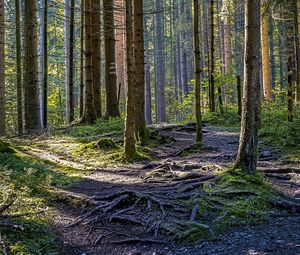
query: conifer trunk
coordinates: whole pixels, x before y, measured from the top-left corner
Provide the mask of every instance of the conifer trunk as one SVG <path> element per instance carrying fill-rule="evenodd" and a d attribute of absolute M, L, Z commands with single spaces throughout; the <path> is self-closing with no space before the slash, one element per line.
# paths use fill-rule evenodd
<path fill-rule="evenodd" d="M 4 0 L 0 0 L 0 136 L 1 136 L 5 135 L 6 131 L 6 120 L 5 101 L 5 28 L 4 18 L 5 12 Z"/>
<path fill-rule="evenodd" d="M 258 155 L 258 140 L 259 118 L 260 87 L 260 47 L 261 47 L 259 38 L 260 22 L 260 0 L 245 0 L 245 58 L 244 62 L 245 66 L 244 77 L 244 87 L 242 109 L 241 127 L 240 142 L 235 168 L 239 168 L 246 173 L 252 173 L 256 171 Z"/>

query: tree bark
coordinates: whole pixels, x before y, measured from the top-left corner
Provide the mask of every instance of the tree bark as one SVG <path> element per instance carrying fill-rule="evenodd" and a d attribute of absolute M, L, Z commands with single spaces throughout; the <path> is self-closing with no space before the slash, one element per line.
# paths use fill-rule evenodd
<path fill-rule="evenodd" d="M 17 85 L 17 109 L 18 115 L 17 119 L 18 127 L 18 135 L 22 135 L 23 133 L 23 99 L 22 78 L 22 66 L 21 59 L 22 61 L 21 50 L 21 42 L 20 11 L 20 2 L 19 0 L 15 0 L 15 6 L 16 12 L 15 16 L 16 34 L 16 65 Z"/>
<path fill-rule="evenodd" d="M 116 67 L 115 48 L 115 41 L 114 18 L 114 0 L 103 0 L 104 20 L 104 27 L 105 49 L 105 75 L 106 97 L 106 112 L 105 117 L 108 118 L 112 117 L 116 117 L 120 115 L 118 106 L 117 87 Z"/>
<path fill-rule="evenodd" d="M 252 173 L 256 171 L 258 154 L 258 141 L 259 119 L 260 86 L 260 47 L 261 47 L 259 38 L 260 24 L 260 0 L 245 0 L 245 58 L 244 62 L 245 66 L 244 77 L 244 86 L 242 110 L 241 127 L 240 142 L 235 168 L 239 168 L 246 173 Z"/>
<path fill-rule="evenodd" d="M 6 105 L 5 98 L 5 25 L 4 21 L 5 9 L 4 0 L 0 0 L 0 136 L 2 136 L 6 134 L 6 116 L 5 103 Z"/>
<path fill-rule="evenodd" d="M 138 139 L 144 144 L 146 137 L 145 111 L 145 69 L 144 44 L 143 13 L 143 0 L 135 0 L 133 9 L 134 25 L 134 36 L 133 40 L 134 50 L 134 67 L 135 73 L 134 77 L 136 92 L 136 96 L 135 105 L 136 109 L 135 113 L 136 119 L 135 126 L 136 124 L 136 131 Z"/>
<path fill-rule="evenodd" d="M 81 14 L 81 19 L 80 38 L 80 86 L 79 84 L 80 88 L 79 94 L 80 92 L 79 99 L 79 117 L 82 118 L 83 118 L 84 112 L 84 86 L 85 88 L 84 75 L 85 71 L 84 70 L 84 0 L 81 0 L 81 6 L 80 10 Z"/>
<path fill-rule="evenodd" d="M 75 41 L 74 32 L 74 14 L 75 10 L 74 9 L 75 5 L 74 0 L 65 0 L 65 28 L 66 50 L 66 78 L 65 76 L 66 82 L 66 116 L 67 124 L 73 123 L 74 119 L 74 87 L 73 83 L 74 71 L 74 59 L 73 61 L 74 53 L 74 39 Z"/>
<path fill-rule="evenodd" d="M 215 112 L 216 111 L 215 104 L 215 81 L 214 77 L 215 67 L 215 61 L 214 57 L 215 48 L 214 44 L 215 42 L 215 33 L 214 31 L 215 27 L 214 23 L 215 11 L 215 1 L 213 0 L 211 0 L 210 13 L 211 11 L 211 21 L 210 25 L 211 29 L 210 34 L 210 77 L 210 86 L 209 91 L 210 89 L 209 98 L 209 107 L 211 112 Z"/>
<path fill-rule="evenodd" d="M 96 120 L 96 113 L 94 105 L 93 88 L 92 65 L 92 61 L 91 28 L 91 0 L 84 0 L 85 2 L 84 6 L 85 10 L 84 18 L 85 28 L 85 34 L 84 32 L 85 41 L 84 46 L 85 44 L 85 106 L 83 120 L 85 123 L 90 124 L 94 123 Z"/>
<path fill-rule="evenodd" d="M 101 85 L 100 72 L 101 54 L 100 49 L 101 45 L 100 38 L 100 8 L 101 8 L 99 0 L 92 0 L 91 3 L 92 10 L 91 11 L 91 33 L 92 39 L 91 37 L 92 49 L 92 67 L 93 85 L 94 107 L 95 107 L 96 115 L 97 118 L 101 118 L 102 116 L 101 97 Z"/>
<path fill-rule="evenodd" d="M 133 11 L 132 0 L 126 0 L 126 39 L 127 71 L 127 80 L 128 90 L 127 99 L 126 118 L 125 122 L 124 145 L 124 155 L 127 160 L 132 160 L 136 153 L 135 125 L 135 104 L 134 100 L 135 96 L 134 94 L 135 90 L 134 86 L 135 84 L 133 74 L 133 53 L 132 49 L 133 37 L 133 19 L 132 21 Z"/>
<path fill-rule="evenodd" d="M 264 96 L 267 100 L 272 101 L 272 90 L 270 74 L 270 61 L 269 50 L 270 52 L 269 45 L 269 31 L 268 16 L 265 9 L 266 0 L 262 0 L 261 21 L 261 43 L 262 51 L 261 49 L 262 61 L 263 82 L 263 88 Z"/>
<path fill-rule="evenodd" d="M 199 37 L 199 4 L 198 0 L 193 0 L 193 6 L 194 12 L 193 10 L 194 16 L 193 14 L 194 32 L 194 47 L 195 69 L 195 102 L 196 122 L 196 143 L 202 143 L 202 126 L 201 105 L 201 75 L 200 58 Z"/>
<path fill-rule="evenodd" d="M 24 7 L 25 15 L 24 14 L 25 27 L 25 78 L 24 82 L 25 86 L 25 93 L 26 97 L 25 104 L 25 128 L 26 132 L 30 133 L 34 132 L 35 133 L 40 131 L 41 127 L 40 116 L 39 101 L 39 97 L 38 58 L 38 48 L 37 43 L 38 37 L 37 28 L 38 24 L 37 19 L 37 4 L 36 0 L 24 0 Z"/>

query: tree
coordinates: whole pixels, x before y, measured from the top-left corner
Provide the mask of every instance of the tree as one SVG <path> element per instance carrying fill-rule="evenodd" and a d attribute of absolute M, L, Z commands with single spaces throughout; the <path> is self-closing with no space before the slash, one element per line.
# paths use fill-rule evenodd
<path fill-rule="evenodd" d="M 101 118 L 102 116 L 101 97 L 101 91 L 100 68 L 101 55 L 100 48 L 100 1 L 98 0 L 91 0 L 91 32 L 92 36 L 91 40 L 92 46 L 92 69 L 93 87 L 94 105 L 96 113 L 96 118 Z"/>
<path fill-rule="evenodd" d="M 106 99 L 106 112 L 105 117 L 107 118 L 112 117 L 116 117 L 120 115 L 118 104 L 117 89 L 116 69 L 115 46 L 114 18 L 114 0 L 103 0 L 104 20 L 104 28 L 105 50 L 105 77 Z"/>
<path fill-rule="evenodd" d="M 16 34 L 16 65 L 17 85 L 17 109 L 18 115 L 17 119 L 18 127 L 18 135 L 21 135 L 23 132 L 23 105 L 22 107 L 23 101 L 22 78 L 21 48 L 21 38 L 20 17 L 20 2 L 19 0 L 15 0 L 15 6 L 16 12 L 15 16 Z"/>
<path fill-rule="evenodd" d="M 155 99 L 156 107 L 156 122 L 158 123 L 167 121 L 166 109 L 165 90 L 165 60 L 164 37 L 164 32 L 163 27 L 164 29 L 163 10 L 163 1 L 155 1 L 155 6 L 156 10 L 155 17 L 155 37 L 156 39 L 154 52 L 155 56 L 155 95 L 156 101 Z"/>
<path fill-rule="evenodd" d="M 91 0 L 84 0 L 84 22 L 85 34 L 84 32 L 85 44 L 84 42 L 85 50 L 84 52 L 85 56 L 85 91 L 84 110 L 84 114 L 82 118 L 82 122 L 84 122 L 88 124 L 93 124 L 96 120 L 96 113 L 94 105 L 93 89 L 92 64 L 92 55 L 91 32 Z"/>
<path fill-rule="evenodd" d="M 4 0 L 0 0 L 0 136 L 1 136 L 5 135 L 6 131 L 6 123 L 5 98 L 5 34 L 4 17 L 5 11 Z"/>
<path fill-rule="evenodd" d="M 272 88 L 271 84 L 270 67 L 270 58 L 269 51 L 270 53 L 269 40 L 269 28 L 268 17 L 267 13 L 265 9 L 266 0 L 262 1 L 261 22 L 261 48 L 262 48 L 261 52 L 262 58 L 263 86 L 264 96 L 267 100 L 271 101 L 272 99 Z"/>
<path fill-rule="evenodd" d="M 200 77 L 201 73 L 200 60 L 199 36 L 199 4 L 198 0 L 193 0 L 193 4 L 194 14 L 193 16 L 194 20 L 194 47 L 195 69 L 195 100 L 196 122 L 196 142 L 201 144 L 202 140 L 202 131 L 201 110 L 201 97 L 200 93 L 201 93 Z"/>
<path fill-rule="evenodd" d="M 258 152 L 258 141 L 259 119 L 260 86 L 260 47 L 261 47 L 259 38 L 260 22 L 260 0 L 245 0 L 245 53 L 244 66 L 245 64 L 244 79 L 243 104 L 242 107 L 241 130 L 240 141 L 235 168 L 239 168 L 248 173 L 252 173 L 256 171 Z"/>
<path fill-rule="evenodd" d="M 134 77 L 136 92 L 135 108 L 136 108 L 135 114 L 136 118 L 135 122 L 136 128 L 137 137 L 141 140 L 142 143 L 145 142 L 146 136 L 145 111 L 145 66 L 144 45 L 143 14 L 143 0 L 135 0 L 133 9 L 134 25 L 133 41 L 134 49 L 134 67 L 135 73 Z"/>
<path fill-rule="evenodd" d="M 215 33 L 214 31 L 215 27 L 214 22 L 215 12 L 214 7 L 215 9 L 215 1 L 213 0 L 211 0 L 211 4 L 210 8 L 211 14 L 211 23 L 210 46 L 210 66 L 209 73 L 210 71 L 209 90 L 209 108 L 211 112 L 215 112 L 216 111 L 215 102 L 215 80 L 214 76 L 215 68 L 215 58 L 214 54 L 215 50 L 215 44 L 214 46 L 215 40 Z"/>
<path fill-rule="evenodd" d="M 127 160 L 131 160 L 136 154 L 136 149 L 135 126 L 135 105 L 134 98 L 135 98 L 134 94 L 135 90 L 134 86 L 135 84 L 133 81 L 134 77 L 133 76 L 133 53 L 132 49 L 133 37 L 133 22 L 132 17 L 133 11 L 132 0 L 127 0 L 126 3 L 126 52 L 127 74 L 127 83 L 128 89 L 127 98 L 126 117 L 125 122 L 124 145 L 124 156 Z"/>
<path fill-rule="evenodd" d="M 25 39 L 25 54 L 24 73 L 25 109 L 25 128 L 26 132 L 30 133 L 35 132 L 39 132 L 41 128 L 40 116 L 39 105 L 39 83 L 38 72 L 39 74 L 38 65 L 38 51 L 37 40 L 38 36 L 37 29 L 37 4 L 36 0 L 25 0 L 24 5 Z"/>
<path fill-rule="evenodd" d="M 66 77 L 65 75 L 66 83 L 66 118 L 67 124 L 69 124 L 74 121 L 74 86 L 73 82 L 74 72 L 74 65 L 73 61 L 74 57 L 74 39 L 75 41 L 74 32 L 74 12 L 75 4 L 74 0 L 71 0 L 71 4 L 69 0 L 65 0 L 65 28 L 66 50 Z"/>

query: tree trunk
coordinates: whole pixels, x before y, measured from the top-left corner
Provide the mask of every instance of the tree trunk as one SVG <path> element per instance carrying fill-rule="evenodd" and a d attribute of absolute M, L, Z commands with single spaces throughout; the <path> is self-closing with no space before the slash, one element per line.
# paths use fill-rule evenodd
<path fill-rule="evenodd" d="M 85 27 L 85 31 L 84 35 L 85 39 L 85 90 L 85 106 L 83 120 L 85 123 L 90 124 L 94 123 L 96 120 L 96 113 L 94 105 L 93 89 L 92 70 L 92 61 L 91 28 L 91 0 L 84 0 L 85 2 L 84 6 L 85 10 L 84 19 Z"/>
<path fill-rule="evenodd" d="M 126 0 L 126 39 L 127 71 L 127 84 L 128 86 L 127 101 L 126 118 L 125 123 L 124 146 L 124 155 L 127 160 L 132 160 L 136 153 L 135 125 L 135 104 L 134 100 L 135 96 L 134 94 L 135 90 L 134 86 L 135 82 L 133 81 L 134 77 L 133 70 L 133 53 L 132 49 L 133 37 L 133 24 L 132 19 L 133 13 L 132 8 L 132 0 Z"/>
<path fill-rule="evenodd" d="M 155 46 L 155 64 L 156 64 L 155 68 L 156 72 L 155 71 L 156 81 L 156 91 L 155 89 L 156 97 L 156 105 L 157 117 L 156 122 L 158 123 L 167 121 L 166 109 L 165 92 L 165 59 L 164 38 L 164 34 L 163 30 L 164 26 L 163 11 L 163 1 L 155 1 L 155 7 L 157 12 L 155 14 L 155 35 L 156 39 Z"/>
<path fill-rule="evenodd" d="M 115 49 L 114 14 L 114 0 L 103 0 L 104 20 L 104 27 L 105 49 L 105 75 L 106 97 L 106 112 L 105 117 L 108 118 L 112 117 L 116 117 L 120 115 L 118 105 L 117 91 L 117 87 L 116 66 Z"/>
<path fill-rule="evenodd" d="M 100 72 L 101 54 L 100 49 L 101 45 L 100 38 L 100 8 L 101 10 L 100 1 L 98 0 L 91 0 L 92 9 L 91 12 L 91 30 L 92 36 L 91 40 L 92 44 L 92 67 L 93 85 L 94 107 L 95 107 L 96 115 L 97 119 L 102 117 L 101 96 L 101 85 Z"/>
<path fill-rule="evenodd" d="M 25 86 L 25 93 L 26 97 L 25 104 L 25 128 L 26 132 L 30 133 L 35 132 L 39 132 L 41 128 L 40 116 L 39 101 L 39 97 L 38 58 L 38 47 L 37 42 L 38 38 L 37 27 L 37 4 L 36 0 L 25 0 L 24 3 L 25 4 L 24 9 L 25 13 L 24 17 L 25 21 L 25 70 L 25 78 L 24 82 Z"/>
<path fill-rule="evenodd" d="M 244 86 L 242 112 L 241 125 L 240 143 L 235 168 L 239 168 L 246 173 L 252 173 L 256 171 L 258 154 L 258 141 L 259 119 L 260 86 L 260 47 L 261 47 L 259 38 L 260 22 L 260 0 L 246 0 L 245 3 L 245 57 Z"/>
<path fill-rule="evenodd" d="M 5 25 L 4 20 L 5 11 L 4 0 L 0 0 L 0 136 L 2 136 L 6 134 L 6 120 L 5 101 Z"/>
<path fill-rule="evenodd" d="M 288 59 L 288 64 L 287 62 L 288 70 L 288 78 L 287 76 L 288 82 L 288 89 L 287 87 L 288 93 L 288 120 L 289 122 L 293 122 L 293 114 L 294 96 L 294 77 L 293 79 L 294 74 L 293 67 L 293 63 L 292 56 L 289 56 Z"/>
<path fill-rule="evenodd" d="M 74 71 L 74 63 L 73 59 L 74 55 L 74 39 L 75 41 L 74 32 L 74 3 L 75 5 L 74 0 L 71 0 L 71 6 L 70 4 L 70 0 L 65 0 L 65 26 L 66 48 L 66 116 L 67 124 L 69 124 L 74 121 L 74 87 L 73 83 Z"/>
<path fill-rule="evenodd" d="M 294 0 L 294 5 L 295 9 L 294 14 L 295 35 L 295 51 L 296 73 L 296 100 L 299 104 L 300 100 L 300 38 L 299 34 L 300 24 L 300 0 Z"/>
<path fill-rule="evenodd" d="M 43 26 L 44 26 L 43 30 L 44 36 L 43 34 L 44 39 L 43 44 L 44 51 L 43 64 L 43 103 L 42 107 L 43 109 L 43 114 L 42 125 L 44 129 L 48 129 L 48 0 L 44 0 L 44 12 L 43 19 L 44 17 Z"/>
<path fill-rule="evenodd" d="M 84 72 L 85 74 L 84 67 L 84 0 L 82 0 L 81 3 L 81 11 L 80 9 L 81 15 L 81 19 L 80 38 L 80 89 L 79 94 L 80 92 L 79 99 L 79 117 L 82 118 L 84 114 L 84 90 L 85 84 Z"/>
<path fill-rule="evenodd" d="M 261 21 L 261 43 L 262 51 L 261 49 L 262 61 L 263 82 L 263 88 L 264 96 L 267 100 L 272 101 L 272 90 L 270 74 L 270 70 L 269 41 L 269 32 L 268 15 L 266 12 L 265 8 L 266 0 L 262 0 Z"/>
<path fill-rule="evenodd" d="M 199 37 L 199 5 L 198 0 L 193 0 L 193 5 L 194 13 L 193 17 L 194 21 L 194 47 L 195 69 L 195 101 L 196 123 L 196 143 L 202 143 L 202 132 L 201 101 L 201 80 L 200 74 L 201 76 L 200 58 Z"/>
<path fill-rule="evenodd" d="M 215 81 L 214 77 L 215 67 L 215 62 L 214 55 L 215 49 L 214 45 L 215 41 L 214 25 L 215 9 L 215 1 L 213 0 L 211 0 L 210 13 L 211 11 L 211 23 L 210 45 L 210 86 L 209 91 L 210 89 L 209 98 L 209 107 L 211 112 L 215 112 L 216 111 L 215 106 Z"/>
<path fill-rule="evenodd" d="M 133 40 L 134 50 L 134 63 L 135 77 L 134 77 L 136 92 L 136 96 L 135 105 L 136 109 L 135 113 L 136 121 L 135 123 L 136 127 L 136 132 L 141 142 L 144 143 L 146 138 L 145 110 L 145 67 L 144 62 L 145 64 L 144 49 L 144 40 L 143 17 L 143 0 L 135 0 L 133 9 L 134 23 L 134 36 Z"/>
<path fill-rule="evenodd" d="M 15 18 L 16 18 L 15 22 L 16 28 L 16 66 L 17 86 L 17 106 L 18 118 L 17 116 L 18 122 L 17 120 L 18 126 L 18 135 L 22 135 L 23 133 L 23 95 L 22 82 L 22 78 L 21 49 L 21 42 L 20 11 L 20 2 L 19 0 L 15 0 L 15 4 L 16 14 Z"/>

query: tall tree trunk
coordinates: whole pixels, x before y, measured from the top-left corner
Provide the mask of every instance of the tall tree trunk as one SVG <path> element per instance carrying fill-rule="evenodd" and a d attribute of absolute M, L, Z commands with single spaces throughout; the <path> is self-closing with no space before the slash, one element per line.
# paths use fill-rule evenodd
<path fill-rule="evenodd" d="M 17 120 L 18 126 L 18 135 L 22 135 L 23 133 L 23 96 L 22 81 L 22 77 L 21 48 L 21 29 L 20 24 L 21 26 L 20 19 L 20 2 L 19 0 L 15 0 L 15 6 L 16 12 L 15 16 L 16 20 L 15 19 L 16 31 L 16 65 L 17 85 L 17 106 L 18 118 L 17 116 L 18 122 Z"/>
<path fill-rule="evenodd" d="M 276 82 L 276 68 L 274 48 L 274 22 L 271 14 L 268 15 L 269 23 L 269 30 L 270 54 L 270 62 L 271 76 L 271 80 L 272 88 L 275 88 Z"/>
<path fill-rule="evenodd" d="M 80 88 L 79 94 L 80 92 L 79 99 L 79 117 L 82 118 L 84 114 L 84 92 L 85 82 L 84 73 L 85 75 L 84 66 L 84 0 L 81 0 L 81 6 L 80 10 L 81 14 L 81 19 L 80 38 L 80 86 L 79 84 Z"/>
<path fill-rule="evenodd" d="M 242 112 L 240 142 L 235 168 L 239 168 L 246 173 L 252 173 L 256 171 L 257 164 L 258 148 L 259 113 L 260 91 L 260 47 L 261 47 L 259 38 L 260 22 L 260 0 L 245 0 L 245 57 L 244 86 Z"/>
<path fill-rule="evenodd" d="M 269 32 L 268 15 L 266 12 L 265 8 L 266 0 L 262 0 L 261 21 L 261 43 L 262 51 L 261 49 L 262 61 L 263 82 L 263 88 L 264 96 L 267 100 L 272 101 L 272 90 L 270 74 L 270 70 L 269 41 Z"/>
<path fill-rule="evenodd" d="M 210 89 L 209 98 L 209 107 L 211 112 L 215 112 L 216 111 L 215 106 L 215 81 L 214 77 L 215 67 L 215 61 L 214 57 L 215 47 L 214 45 L 215 41 L 215 35 L 214 31 L 215 27 L 214 23 L 215 11 L 215 1 L 213 0 L 211 0 L 210 13 L 211 11 L 211 22 L 210 27 L 211 25 L 210 44 L 210 86 L 209 91 Z"/>
<path fill-rule="evenodd" d="M 135 105 L 136 109 L 135 113 L 136 119 L 136 130 L 138 137 L 143 144 L 146 138 L 145 110 L 145 67 L 144 62 L 145 64 L 144 49 L 144 40 L 143 17 L 143 0 L 135 0 L 133 9 L 134 23 L 134 36 L 133 40 L 134 50 L 134 62 L 135 78 L 134 76 L 136 91 L 136 96 Z"/>
<path fill-rule="evenodd" d="M 156 108 L 157 114 L 157 118 L 156 120 L 158 123 L 167 121 L 166 109 L 165 92 L 165 53 L 164 34 L 163 27 L 164 29 L 163 8 L 163 1 L 156 1 L 155 6 L 157 13 L 155 13 L 155 33 L 156 41 L 155 45 L 156 71 L 155 73 L 156 77 L 156 102 L 157 106 Z"/>
<path fill-rule="evenodd" d="M 84 0 L 85 2 L 84 6 L 85 10 L 84 20 L 85 26 L 85 34 L 84 32 L 85 41 L 84 46 L 85 44 L 85 106 L 83 120 L 86 123 L 91 124 L 95 122 L 96 120 L 96 113 L 94 105 L 93 88 L 92 65 L 92 61 L 91 28 L 91 0 Z"/>
<path fill-rule="evenodd" d="M 293 82 L 294 84 L 294 77 L 293 79 L 294 74 L 293 67 L 293 63 L 292 56 L 289 56 L 288 59 L 288 64 L 287 62 L 288 70 L 288 77 L 287 75 L 288 83 L 288 89 L 287 87 L 288 95 L 288 120 L 289 122 L 293 122 L 293 114 L 294 96 L 294 87 Z"/>
<path fill-rule="evenodd" d="M 115 0 L 115 6 L 117 7 L 115 11 L 115 20 L 116 42 L 116 55 L 117 61 L 116 59 L 117 68 L 116 66 L 117 74 L 117 84 L 121 93 L 120 94 L 121 98 L 125 98 L 126 96 L 127 87 L 126 82 L 126 64 L 125 41 L 126 33 L 124 33 L 125 29 L 125 10 L 124 12 L 125 6 L 125 0 Z M 120 98 L 117 99 L 120 101 Z"/>
<path fill-rule="evenodd" d="M 25 129 L 28 133 L 40 131 L 41 127 L 39 105 L 39 97 L 38 58 L 38 47 L 37 42 L 38 38 L 37 27 L 38 24 L 37 19 L 37 4 L 36 0 L 25 0 L 24 3 L 25 4 L 24 9 L 25 13 L 24 17 L 25 21 L 25 74 L 25 78 L 24 82 L 25 86 L 25 93 L 26 97 L 25 104 Z"/>
<path fill-rule="evenodd" d="M 198 0 L 193 0 L 193 7 L 194 13 L 193 17 L 194 21 L 194 47 L 195 69 L 195 101 L 196 123 L 196 143 L 202 143 L 202 136 L 201 105 L 201 75 L 200 58 L 199 37 L 199 4 Z"/>
<path fill-rule="evenodd" d="M 300 24 L 300 0 L 294 0 L 294 9 L 295 7 L 294 16 L 295 34 L 295 51 L 296 73 L 296 100 L 299 104 L 300 100 L 300 38 L 299 34 Z"/>
<path fill-rule="evenodd" d="M 44 36 L 43 34 L 44 40 L 44 44 L 43 46 L 44 50 L 43 65 L 43 106 L 42 104 L 43 112 L 43 120 L 42 125 L 44 129 L 48 129 L 48 0 L 44 0 L 44 14 L 43 18 L 44 18 L 43 24 L 44 28 L 43 27 Z"/>
<path fill-rule="evenodd" d="M 146 57 L 145 55 L 145 120 L 147 124 L 152 124 L 152 104 L 151 81 L 150 62 L 149 43 L 150 38 L 149 37 L 149 33 L 147 27 L 147 21 L 145 18 L 145 49 L 147 49 L 147 51 L 145 53 Z"/>
<path fill-rule="evenodd" d="M 74 71 L 74 42 L 75 38 L 74 33 L 74 12 L 75 4 L 74 0 L 65 0 L 65 24 L 66 46 L 66 114 L 67 124 L 69 124 L 74 121 L 74 87 L 73 83 Z"/>
<path fill-rule="evenodd" d="M 92 7 L 91 14 L 91 30 L 92 36 L 91 40 L 92 44 L 92 65 L 93 85 L 94 105 L 96 113 L 96 118 L 101 118 L 102 116 L 101 97 L 101 85 L 100 72 L 101 54 L 100 49 L 101 45 L 100 38 L 100 8 L 101 8 L 99 0 L 92 0 L 91 3 Z"/>
<path fill-rule="evenodd" d="M 125 123 L 124 146 L 124 155 L 127 160 L 132 160 L 136 153 L 135 125 L 135 104 L 134 100 L 135 96 L 134 94 L 135 90 L 134 86 L 135 82 L 133 81 L 134 77 L 133 70 L 133 53 L 132 49 L 133 37 L 133 24 L 132 19 L 133 13 L 132 0 L 126 0 L 126 39 L 127 71 L 127 84 L 128 86 L 127 101 L 126 118 Z"/>
<path fill-rule="evenodd" d="M 4 0 L 0 0 L 0 136 L 1 136 L 5 135 L 6 131 L 6 120 L 5 101 L 5 25 L 4 20 L 5 11 Z"/>
<path fill-rule="evenodd" d="M 116 67 L 115 48 L 115 41 L 114 18 L 114 0 L 103 0 L 104 20 L 104 27 L 105 49 L 105 75 L 106 97 L 106 115 L 105 113 L 106 118 L 112 117 L 116 117 L 120 115 L 119 110 L 118 104 L 117 87 Z"/>

